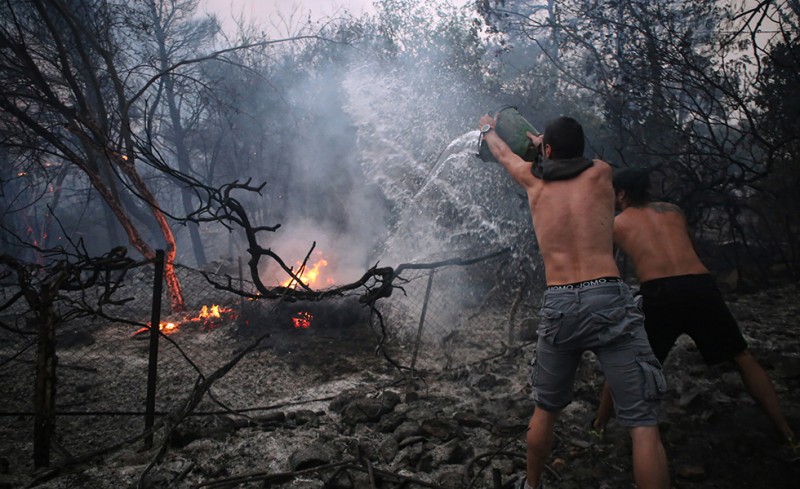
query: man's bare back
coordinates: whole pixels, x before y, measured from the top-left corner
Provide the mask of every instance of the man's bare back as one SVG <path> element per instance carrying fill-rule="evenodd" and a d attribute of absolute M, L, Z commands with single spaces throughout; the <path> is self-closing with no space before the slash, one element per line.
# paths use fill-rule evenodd
<path fill-rule="evenodd" d="M 695 252 L 689 233 L 684 215 L 678 206 L 663 202 L 652 202 L 642 205 L 628 206 L 614 219 L 613 242 L 632 260 L 639 282 L 674 276 L 709 273 Z"/>
<path fill-rule="evenodd" d="M 547 286 L 580 282 L 602 277 L 618 277 L 619 272 L 613 257 L 612 229 L 613 225 L 614 193 L 611 183 L 612 167 L 600 160 L 594 160 L 593 166 L 571 180 L 545 181 L 534 177 L 524 185 L 527 192 L 535 231 L 544 263 Z"/>
<path fill-rule="evenodd" d="M 544 158 L 535 174 L 533 165 L 514 152 L 494 131 L 495 118 L 487 114 L 479 120 L 482 137 L 494 157 L 526 192 L 539 247 L 544 263 L 547 288 L 543 293 L 535 362 L 533 362 L 532 389 L 536 404 L 526 436 L 526 472 L 523 487 L 539 487 L 546 462 L 552 451 L 554 426 L 560 411 L 572 401 L 574 375 L 584 351 L 592 350 L 598 358 L 615 394 L 625 407 L 617 407 L 631 433 L 634 480 L 641 489 L 666 489 L 670 487 L 668 464 L 657 424 L 659 392 L 646 397 L 644 385 L 664 385 L 658 364 L 644 369 L 640 363 L 650 349 L 644 329 L 643 318 L 636 308 L 629 288 L 619 280 L 590 282 L 596 279 L 620 276 L 613 255 L 613 217 L 616 200 L 612 182 L 612 168 L 601 160 L 588 161 L 583 157 L 585 136 L 579 123 L 570 117 L 560 117 L 548 123 L 542 135 L 526 134 Z M 602 309 L 620 312 L 615 329 L 605 322 L 595 320 L 594 314 Z M 626 332 L 620 335 L 611 333 L 612 329 Z M 568 284 L 578 284 L 572 287 L 550 287 Z"/>
<path fill-rule="evenodd" d="M 486 140 L 492 152 L 516 182 L 526 190 L 538 243 L 545 267 L 545 277 L 547 286 L 576 283 L 603 277 L 619 277 L 619 271 L 614 260 L 612 234 L 615 199 L 612 183 L 612 167 L 601 160 L 594 160 L 592 166 L 573 178 L 567 180 L 547 181 L 536 177 L 532 171 L 532 163 L 524 160 L 511 152 L 510 148 L 498 138 L 491 137 Z M 528 133 L 529 137 L 537 147 L 542 143 L 542 137 Z M 480 123 L 492 120 L 487 115 Z"/>

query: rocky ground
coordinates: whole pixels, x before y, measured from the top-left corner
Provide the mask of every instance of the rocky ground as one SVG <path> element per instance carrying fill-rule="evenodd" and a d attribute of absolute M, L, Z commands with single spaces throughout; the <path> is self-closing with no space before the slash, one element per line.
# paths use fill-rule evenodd
<path fill-rule="evenodd" d="M 298 391 L 303 391 L 313 374 L 315 384 L 327 383 L 314 400 L 296 404 L 276 402 L 273 408 L 252 412 L 190 417 L 174 430 L 168 441 L 160 440 L 151 450 L 141 450 L 141 444 L 126 445 L 78 463 L 66 464 L 58 470 L 33 470 L 5 453 L 0 487 L 73 488 L 188 487 L 293 488 L 511 488 L 524 472 L 524 431 L 533 408 L 528 387 L 528 362 L 534 345 L 529 342 L 498 356 L 455 369 L 414 375 L 396 369 L 379 356 L 367 354 L 367 347 L 348 353 L 348 345 L 301 352 L 265 351 L 271 366 Z M 766 417 L 746 394 L 737 373 L 730 366 L 705 367 L 690 341 L 680 341 L 664 366 L 670 389 L 664 402 L 662 430 L 675 489 L 748 488 L 796 488 L 800 479 L 800 459 L 782 445 Z M 548 466 L 545 488 L 633 488 L 627 432 L 612 422 L 602 440 L 589 433 L 588 424 L 594 412 L 601 380 L 593 356 L 587 354 L 576 381 L 575 402 L 564 411 L 556 430 L 556 447 Z M 729 296 L 731 308 L 739 320 L 753 352 L 772 377 L 790 422 L 800 431 L 800 356 L 798 287 L 794 285 L 751 294 Z"/>

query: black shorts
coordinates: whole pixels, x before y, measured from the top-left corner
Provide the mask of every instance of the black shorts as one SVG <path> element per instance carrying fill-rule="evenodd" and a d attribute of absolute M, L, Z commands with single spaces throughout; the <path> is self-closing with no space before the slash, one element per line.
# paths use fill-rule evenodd
<path fill-rule="evenodd" d="M 747 349 L 747 344 L 714 279 L 710 274 L 698 274 L 661 278 L 642 283 L 640 288 L 643 298 L 643 310 L 645 317 L 645 326 L 651 346 L 658 360 L 663 363 L 680 335 L 687 334 L 697 346 L 706 364 L 711 365 L 728 360 Z"/>

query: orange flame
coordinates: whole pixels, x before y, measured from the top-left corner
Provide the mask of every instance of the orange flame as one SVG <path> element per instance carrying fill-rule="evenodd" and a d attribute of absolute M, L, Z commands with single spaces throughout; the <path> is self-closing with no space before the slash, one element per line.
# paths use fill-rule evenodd
<path fill-rule="evenodd" d="M 193 322 L 201 322 L 204 329 L 213 329 L 219 326 L 226 319 L 231 320 L 236 319 L 237 315 L 233 309 L 214 304 L 210 306 L 204 305 L 196 317 L 190 318 L 186 321 Z"/>
<path fill-rule="evenodd" d="M 210 309 L 207 305 L 203 305 L 201 311 L 196 318 L 203 319 L 216 318 L 220 318 L 220 305 L 212 305 Z M 226 312 L 230 310 L 227 308 Z"/>
<path fill-rule="evenodd" d="M 310 268 L 304 267 L 298 262 L 298 272 L 294 274 L 305 284 L 309 286 L 314 284 L 320 274 L 321 270 L 329 264 L 325 259 L 320 259 Z M 292 277 L 282 282 L 280 286 L 295 288 L 299 285 Z"/>
<path fill-rule="evenodd" d="M 296 329 L 308 329 L 311 325 L 311 321 L 313 320 L 313 316 L 311 313 L 302 311 L 297 313 L 296 317 L 292 318 L 292 321 Z"/>
<path fill-rule="evenodd" d="M 172 322 L 159 322 L 159 331 L 166 335 L 176 332 L 178 328 L 178 325 Z M 147 323 L 147 326 L 145 326 L 136 331 L 132 336 L 136 336 L 142 333 L 149 331 L 150 327 L 150 323 Z"/>
<path fill-rule="evenodd" d="M 177 330 L 177 326 L 175 323 L 169 322 L 160 322 L 159 325 L 159 330 L 164 332 L 165 334 L 169 334 L 174 331 Z"/>
<path fill-rule="evenodd" d="M 235 320 L 238 316 L 233 309 L 214 304 L 210 306 L 203 305 L 197 316 L 193 317 L 186 317 L 180 322 L 161 322 L 158 329 L 165 335 L 177 332 L 179 328 L 182 324 L 197 323 L 201 323 L 201 329 L 208 330 L 214 329 L 225 322 Z M 148 322 L 148 325 L 137 330 L 133 335 L 133 337 L 150 330 Z"/>

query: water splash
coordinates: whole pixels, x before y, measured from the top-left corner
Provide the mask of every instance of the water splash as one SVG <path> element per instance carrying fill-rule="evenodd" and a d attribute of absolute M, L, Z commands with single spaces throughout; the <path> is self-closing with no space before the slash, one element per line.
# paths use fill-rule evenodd
<path fill-rule="evenodd" d="M 531 245 L 533 236 L 525 193 L 511 178 L 499 164 L 483 162 L 477 155 L 479 147 L 479 131 L 473 130 L 463 133 L 441 149 L 441 142 L 433 136 L 442 133 L 440 112 L 445 109 L 417 100 L 421 95 L 396 78 L 385 73 L 378 74 L 365 68 L 362 72 L 355 71 L 343 84 L 348 94 L 348 114 L 357 126 L 362 167 L 366 178 L 379 187 L 390 203 L 392 211 L 387 234 L 379 254 L 387 263 L 423 262 L 455 257 L 470 258 L 509 247 L 518 248 Z"/>
<path fill-rule="evenodd" d="M 401 209 L 400 216 L 386 247 L 388 252 L 405 261 L 420 261 L 446 257 L 472 257 L 515 245 L 530 226 L 525 195 L 499 165 L 484 162 L 477 157 L 477 130 L 465 134 L 453 141 L 441 155 L 424 181 L 407 205 Z"/>
<path fill-rule="evenodd" d="M 428 263 L 442 260 L 475 258 L 508 248 L 513 252 L 498 260 L 490 260 L 471 267 L 452 267 L 435 273 L 436 314 L 439 324 L 435 330 L 441 338 L 460 328 L 468 328 L 477 323 L 470 319 L 471 311 L 482 310 L 484 298 L 494 290 L 503 302 L 518 296 L 519 287 L 530 288 L 524 282 L 535 273 L 536 263 L 535 242 L 526 194 L 499 164 L 483 162 L 477 155 L 479 148 L 479 131 L 467 129 L 474 125 L 473 115 L 463 121 L 464 132 L 447 142 L 440 135 L 454 132 L 445 130 L 443 119 L 453 120 L 452 108 L 443 102 L 431 102 L 430 96 L 412 88 L 394 74 L 366 69 L 361 72 L 354 71 L 343 81 L 348 101 L 345 109 L 357 132 L 359 163 L 368 182 L 378 188 L 388 202 L 386 230 L 380 237 L 375 255 L 384 265 L 395 266 L 402 263 Z M 428 272 L 424 270 L 405 279 L 415 281 L 403 287 L 409 300 L 393 300 L 384 305 L 384 317 L 397 327 L 409 332 L 417 328 L 423 296 Z"/>

